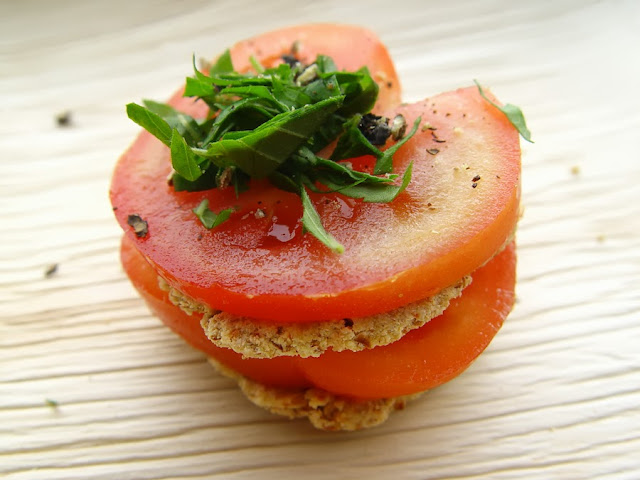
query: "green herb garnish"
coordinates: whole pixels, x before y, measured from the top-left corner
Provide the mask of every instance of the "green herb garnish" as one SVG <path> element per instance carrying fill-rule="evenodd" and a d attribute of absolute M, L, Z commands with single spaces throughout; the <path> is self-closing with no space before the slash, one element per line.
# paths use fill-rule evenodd
<path fill-rule="evenodd" d="M 338 192 L 368 202 L 390 202 L 405 189 L 411 178 L 411 165 L 406 169 L 398 186 L 394 181 L 399 175 L 392 174 L 392 156 L 417 130 L 420 120 L 416 120 L 410 133 L 385 151 L 378 149 L 362 132 L 362 121 L 376 102 L 379 89 L 365 66 L 356 72 L 340 72 L 330 57 L 319 55 L 311 65 L 304 65 L 291 56 L 282 57 L 285 62 L 273 68 L 265 68 L 254 58 L 249 59 L 257 73 L 242 74 L 235 71 L 228 50 L 217 61 L 205 75 L 194 66 L 194 76 L 187 78 L 184 96 L 195 97 L 209 106 L 209 115 L 204 119 L 197 119 L 176 110 L 168 105 L 146 100 L 143 105 L 127 104 L 127 115 L 170 148 L 173 170 L 171 183 L 176 191 L 196 191 L 233 186 L 237 194 L 247 188 L 249 179 L 266 178 L 278 188 L 296 193 L 300 197 L 303 208 L 302 222 L 304 230 L 312 234 L 332 250 L 339 253 L 345 250 L 324 228 L 307 191 L 322 193 Z M 204 200 L 193 212 L 207 229 L 215 228 L 230 217 L 234 210 L 227 209 L 217 213 L 210 210 L 208 200 Z M 374 175 L 353 170 L 339 160 L 364 154 L 373 155 L 376 159 Z M 319 157 L 317 153 L 337 139 L 337 146 L 330 159 Z M 384 143 L 389 136 L 388 119 L 381 119 L 386 130 L 376 136 Z"/>
<path fill-rule="evenodd" d="M 492 101 L 487 97 L 478 81 L 474 79 L 474 82 L 478 88 L 480 95 L 489 103 L 501 111 L 506 116 L 509 121 L 518 131 L 521 136 L 527 141 L 531 143 L 535 143 L 531 139 L 531 134 L 526 125 L 524 115 L 520 108 L 511 104 L 507 104 L 503 106 L 498 105 Z"/>

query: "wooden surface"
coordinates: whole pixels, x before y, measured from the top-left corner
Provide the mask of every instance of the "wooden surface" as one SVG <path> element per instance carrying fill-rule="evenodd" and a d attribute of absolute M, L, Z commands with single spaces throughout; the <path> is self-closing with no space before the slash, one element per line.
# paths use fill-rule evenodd
<path fill-rule="evenodd" d="M 640 479 L 640 259 L 640 3 L 633 1 L 476 2 L 400 1 L 229 1 L 97 2 L 32 0 L 0 3 L 0 219 L 0 476 L 7 479 L 248 479 L 349 478 Z M 217 375 L 197 352 L 191 350 L 153 319 L 124 276 L 116 257 L 120 233 L 106 196 L 113 164 L 139 129 L 125 117 L 124 104 L 144 98 L 165 99 L 189 73 L 190 55 L 213 56 L 238 39 L 279 26 L 317 20 L 357 22 L 376 30 L 393 54 L 409 101 L 481 80 L 502 99 L 523 107 L 536 143 L 523 145 L 523 217 L 519 231 L 519 301 L 511 317 L 485 354 L 462 377 L 422 397 L 383 426 L 361 433 L 331 434 L 314 431 L 305 421 L 289 421 L 266 413 L 246 402 L 231 382 Z M 69 109 L 73 125 L 59 129 L 53 117 Z M 48 279 L 43 274 L 52 263 L 59 267 Z"/>

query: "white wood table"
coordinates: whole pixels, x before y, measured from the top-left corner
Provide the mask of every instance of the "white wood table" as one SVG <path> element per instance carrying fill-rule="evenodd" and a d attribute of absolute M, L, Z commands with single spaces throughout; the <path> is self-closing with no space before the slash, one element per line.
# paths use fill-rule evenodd
<path fill-rule="evenodd" d="M 467 1 L 225 1 L 99 2 L 30 0 L 0 2 L 0 477 L 8 479 L 146 479 L 425 478 L 640 479 L 640 2 L 559 0 L 553 2 Z M 518 302 L 511 317 L 485 354 L 460 378 L 425 395 L 378 429 L 343 435 L 314 431 L 306 421 L 288 421 L 250 405 L 230 381 L 215 373 L 200 354 L 190 349 L 151 316 L 122 273 L 117 252 L 120 235 L 106 195 L 114 162 L 139 129 L 125 117 L 124 104 L 144 98 L 166 99 L 190 72 L 191 55 L 214 56 L 239 39 L 281 26 L 312 21 L 360 23 L 376 31 L 391 50 L 404 85 L 404 99 L 411 101 L 481 80 L 503 100 L 523 107 L 536 144 L 523 144 L 523 217 L 519 230 Z M 69 127 L 59 128 L 54 117 L 64 111 L 72 113 Z"/>

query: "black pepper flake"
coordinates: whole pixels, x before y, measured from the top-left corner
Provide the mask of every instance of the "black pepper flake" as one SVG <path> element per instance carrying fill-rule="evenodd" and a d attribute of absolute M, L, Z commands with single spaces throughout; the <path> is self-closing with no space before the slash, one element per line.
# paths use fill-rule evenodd
<path fill-rule="evenodd" d="M 427 153 L 428 153 L 432 155 L 437 155 L 435 154 L 439 153 L 439 149 L 436 148 L 426 149 Z"/>
<path fill-rule="evenodd" d="M 384 145 L 392 132 L 392 128 L 388 125 L 389 119 L 385 117 L 375 115 L 370 113 L 363 116 L 358 124 L 358 128 L 369 142 L 373 145 Z"/>
<path fill-rule="evenodd" d="M 473 177 L 472 181 L 475 182 L 479 181 L 481 178 L 481 176 L 479 175 L 477 175 Z"/>
<path fill-rule="evenodd" d="M 451 115 L 448 111 L 445 115 L 445 117 L 449 117 Z"/>
<path fill-rule="evenodd" d="M 284 63 L 288 64 L 292 68 L 300 64 L 300 61 L 293 55 L 285 54 L 287 55 L 282 55 L 281 58 L 282 59 Z"/>
<path fill-rule="evenodd" d="M 44 274 L 45 279 L 46 278 L 50 278 L 56 274 L 58 270 L 59 264 L 55 263 L 46 267 Z"/>
<path fill-rule="evenodd" d="M 388 88 L 392 88 L 393 84 L 390 80 L 388 83 L 387 81 L 387 86 Z"/>
<path fill-rule="evenodd" d="M 433 141 L 434 141 L 437 143 L 445 143 L 446 141 L 439 138 L 435 132 L 435 131 L 432 130 L 431 133 Z"/>
<path fill-rule="evenodd" d="M 67 127 L 71 125 L 72 123 L 72 115 L 70 111 L 64 111 L 58 114 L 57 114 L 55 118 L 57 126 L 62 127 Z"/>
<path fill-rule="evenodd" d="M 353 327 L 354 323 L 352 319 L 348 318 L 344 318 L 343 320 L 345 328 L 349 328 Z"/>
<path fill-rule="evenodd" d="M 117 206 L 113 206 L 112 209 L 112 211 L 117 211 L 118 207 Z"/>
<path fill-rule="evenodd" d="M 148 233 L 148 223 L 144 220 L 137 214 L 133 214 L 128 216 L 127 220 L 127 224 L 132 227 L 135 233 L 138 238 L 144 238 Z"/>
<path fill-rule="evenodd" d="M 479 185 L 475 182 L 473 183 L 472 184 L 472 188 L 475 188 Z"/>

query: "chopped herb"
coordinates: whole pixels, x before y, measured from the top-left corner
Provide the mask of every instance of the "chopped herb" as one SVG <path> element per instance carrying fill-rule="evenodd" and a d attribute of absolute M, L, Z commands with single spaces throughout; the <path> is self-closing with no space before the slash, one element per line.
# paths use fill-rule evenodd
<path fill-rule="evenodd" d="M 311 233 L 329 248 L 337 253 L 340 253 L 344 252 L 344 247 L 330 234 L 324 229 L 319 216 L 304 187 L 300 188 L 303 210 L 302 224 L 304 228 Z"/>
<path fill-rule="evenodd" d="M 406 122 L 399 114 L 389 127 L 389 120 L 369 113 L 377 99 L 378 87 L 366 67 L 354 72 L 339 71 L 331 57 L 320 55 L 310 65 L 303 65 L 296 56 L 299 47 L 293 45 L 290 54 L 281 56 L 283 63 L 267 69 L 253 57 L 249 59 L 256 73 L 243 74 L 235 71 L 228 50 L 212 66 L 206 65 L 207 74 L 198 70 L 193 56 L 194 76 L 187 78 L 184 96 L 195 97 L 209 106 L 209 114 L 203 119 L 196 119 L 165 104 L 144 100 L 143 105 L 127 104 L 127 115 L 170 148 L 173 171 L 168 181 L 175 191 L 197 191 L 234 186 L 237 195 L 248 187 L 250 179 L 266 178 L 277 188 L 297 193 L 303 205 L 302 227 L 334 251 L 342 252 L 343 248 L 324 228 L 307 191 L 323 193 L 337 192 L 369 202 L 390 202 L 405 189 L 411 178 L 411 165 L 396 184 L 397 175 L 392 173 L 392 155 L 416 132 L 420 119 L 416 120 L 411 132 L 405 136 Z M 192 210 L 206 228 L 214 228 L 229 218 L 234 209 L 226 209 L 216 213 L 210 210 L 208 199 Z M 356 171 L 339 160 L 366 154 L 376 157 L 375 175 Z M 137 215 L 129 215 L 128 222 L 139 237 L 147 236 L 148 224 Z M 337 139 L 337 146 L 329 160 L 316 154 Z M 383 152 L 374 145 L 384 145 L 391 134 L 399 142 Z"/>
<path fill-rule="evenodd" d="M 516 128 L 521 136 L 527 141 L 531 143 L 535 143 L 531 139 L 531 134 L 526 125 L 526 122 L 523 114 L 520 108 L 511 104 L 507 104 L 503 106 L 499 106 L 487 97 L 478 81 L 474 79 L 474 82 L 478 88 L 480 94 L 485 100 L 504 114 L 512 125 Z"/>
<path fill-rule="evenodd" d="M 445 143 L 446 141 L 439 138 L 435 132 L 436 131 L 431 130 L 432 140 L 436 142 L 437 143 Z"/>
<path fill-rule="evenodd" d="M 127 221 L 128 225 L 132 227 L 137 237 L 142 238 L 146 237 L 148 233 L 148 223 L 144 220 L 137 214 L 132 214 L 128 216 Z"/>
<path fill-rule="evenodd" d="M 209 204 L 209 199 L 204 199 L 193 211 L 207 229 L 211 229 L 216 227 L 228 219 L 234 209 L 225 209 L 217 213 L 213 212 L 208 208 Z"/>
<path fill-rule="evenodd" d="M 56 408 L 59 406 L 59 402 L 55 400 L 48 398 L 45 399 L 45 404 L 50 407 L 55 409 Z"/>

